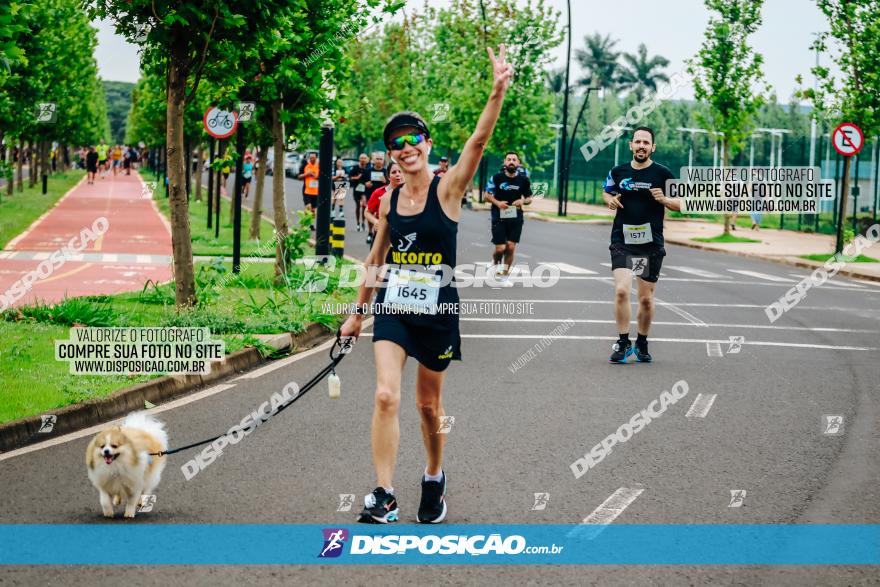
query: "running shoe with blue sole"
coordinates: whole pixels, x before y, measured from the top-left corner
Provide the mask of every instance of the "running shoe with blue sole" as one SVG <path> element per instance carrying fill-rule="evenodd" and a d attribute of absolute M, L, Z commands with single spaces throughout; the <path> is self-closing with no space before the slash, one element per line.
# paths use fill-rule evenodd
<path fill-rule="evenodd" d="M 613 363 L 624 364 L 626 363 L 628 357 L 634 353 L 631 341 L 627 340 L 625 345 L 621 345 L 621 341 L 619 339 L 612 347 L 613 352 L 609 358 L 609 362 Z"/>
<path fill-rule="evenodd" d="M 383 487 L 378 487 L 365 497 L 364 502 L 364 508 L 360 515 L 358 522 L 363 523 L 383 523 L 396 522 L 399 518 L 399 512 L 397 500 L 394 495 L 387 493 Z"/>
<path fill-rule="evenodd" d="M 644 348 L 641 348 L 639 344 L 636 344 L 634 350 L 635 357 L 638 362 L 651 363 L 653 360 L 651 355 L 648 351 L 647 344 L 644 345 Z"/>

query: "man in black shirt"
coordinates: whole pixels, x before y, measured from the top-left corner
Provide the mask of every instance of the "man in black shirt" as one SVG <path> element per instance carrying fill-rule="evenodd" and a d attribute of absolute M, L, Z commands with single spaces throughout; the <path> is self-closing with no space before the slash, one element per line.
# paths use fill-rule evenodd
<path fill-rule="evenodd" d="M 85 164 L 87 171 L 87 184 L 93 184 L 97 170 L 99 157 L 94 147 L 90 146 L 85 158 Z"/>
<path fill-rule="evenodd" d="M 356 226 L 358 232 L 364 229 L 364 211 L 366 208 L 367 200 L 364 196 L 365 190 L 364 182 L 367 180 L 365 175 L 369 162 L 369 158 L 364 152 L 359 155 L 359 164 L 351 169 L 349 176 L 353 196 L 355 200 Z"/>
<path fill-rule="evenodd" d="M 363 173 L 361 181 L 365 189 L 363 193 L 366 202 L 368 203 L 374 191 L 389 183 L 387 172 L 385 168 L 385 152 L 377 151 L 372 154 L 372 166 Z M 366 241 L 370 246 L 378 226 L 373 226 L 368 219 L 366 222 L 367 234 Z"/>
<path fill-rule="evenodd" d="M 605 181 L 603 197 L 608 208 L 616 212 L 611 234 L 610 248 L 616 295 L 615 313 L 619 339 L 613 346 L 610 362 L 625 363 L 628 356 L 634 353 L 639 362 L 651 362 L 652 358 L 648 351 L 647 337 L 653 317 L 655 288 L 664 255 L 663 222 L 665 209 L 681 210 L 681 200 L 666 198 L 664 194 L 666 181 L 675 178 L 668 168 L 652 161 L 651 156 L 656 148 L 653 129 L 640 127 L 634 130 L 630 145 L 633 155 L 632 161 L 613 168 Z M 629 339 L 630 319 L 630 294 L 633 274 L 638 276 L 637 287 L 639 303 L 638 318 L 638 335 L 634 350 Z"/>
<path fill-rule="evenodd" d="M 516 246 L 520 239 L 524 220 L 521 206 L 530 204 L 532 195 L 529 178 L 517 173 L 520 163 L 517 152 L 508 152 L 505 156 L 503 172 L 492 177 L 486 199 L 491 205 L 491 226 L 492 242 L 495 246 L 493 254 L 493 270 L 502 277 L 501 283 L 507 286 L 513 285 L 508 281 L 509 271 L 512 265 Z"/>

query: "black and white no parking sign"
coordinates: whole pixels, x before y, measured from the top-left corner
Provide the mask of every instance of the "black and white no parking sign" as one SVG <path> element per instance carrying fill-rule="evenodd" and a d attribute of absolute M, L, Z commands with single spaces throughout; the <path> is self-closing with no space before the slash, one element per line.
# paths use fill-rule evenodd
<path fill-rule="evenodd" d="M 852 156 L 858 153 L 862 148 L 864 144 L 864 136 L 860 128 L 853 123 L 846 122 L 839 125 L 832 134 L 832 139 L 833 145 L 837 152 L 844 156 Z"/>

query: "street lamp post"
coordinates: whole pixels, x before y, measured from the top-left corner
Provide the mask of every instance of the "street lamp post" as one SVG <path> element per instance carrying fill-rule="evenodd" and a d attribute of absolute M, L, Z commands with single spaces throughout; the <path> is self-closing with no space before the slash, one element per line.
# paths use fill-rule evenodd
<path fill-rule="evenodd" d="M 559 196 L 558 185 L 559 149 L 559 131 L 562 127 L 562 125 L 557 123 L 552 123 L 548 125 L 556 130 L 555 143 L 554 168 L 553 173 L 553 191 L 557 194 L 557 198 L 561 197 Z"/>
<path fill-rule="evenodd" d="M 688 167 L 690 171 L 693 166 L 694 145 L 695 139 L 695 134 L 700 133 L 708 133 L 709 131 L 702 128 L 682 127 L 677 128 L 678 131 L 687 132 L 690 134 L 689 160 Z"/>
<path fill-rule="evenodd" d="M 619 135 L 615 139 L 614 163 L 615 168 L 619 163 Z M 629 131 L 633 130 L 633 127 L 625 126 L 620 129 L 622 131 Z"/>

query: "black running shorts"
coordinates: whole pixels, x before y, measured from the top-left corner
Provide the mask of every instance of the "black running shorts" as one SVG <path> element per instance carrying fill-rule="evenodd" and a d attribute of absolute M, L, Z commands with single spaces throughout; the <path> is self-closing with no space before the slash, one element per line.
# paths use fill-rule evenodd
<path fill-rule="evenodd" d="M 517 244 L 520 240 L 524 222 L 523 220 L 499 220 L 493 220 L 491 229 L 492 237 L 492 243 L 496 245 L 502 245 L 509 241 Z"/>
<path fill-rule="evenodd" d="M 374 343 L 381 340 L 393 342 L 402 348 L 408 356 L 412 357 L 425 367 L 433 371 L 442 372 L 447 368 L 452 360 L 461 360 L 460 343 L 460 336 L 457 323 L 448 327 L 444 326 L 430 327 L 422 325 L 416 326 L 407 323 L 398 315 L 380 313 L 375 315 L 373 339 Z"/>
<path fill-rule="evenodd" d="M 634 274 L 645 281 L 654 283 L 658 281 L 663 259 L 666 253 L 664 248 L 660 247 L 646 252 L 618 243 L 612 243 L 609 248 L 611 254 L 612 270 L 623 268 L 632 270 Z"/>

